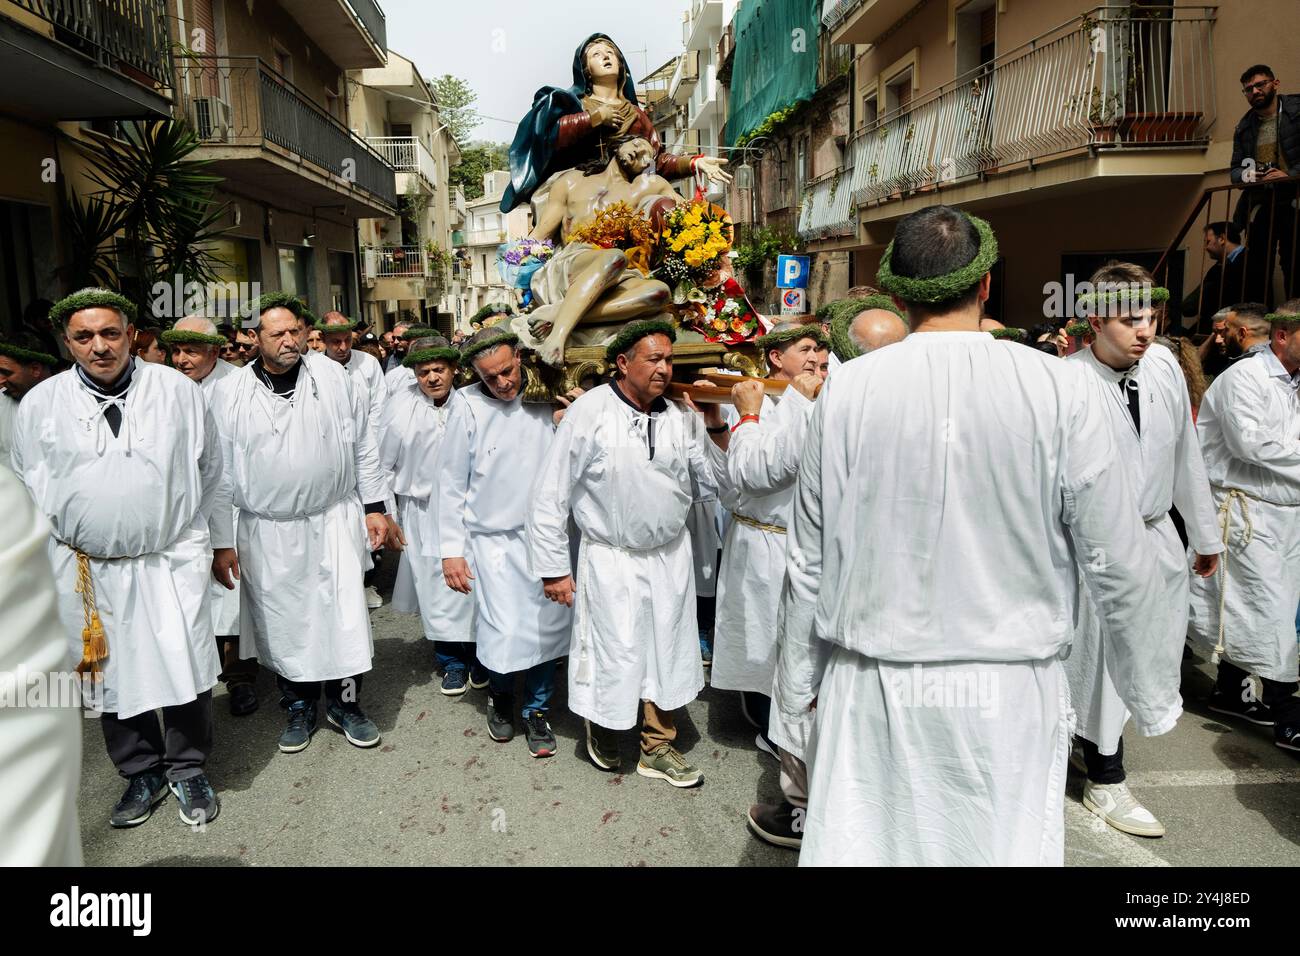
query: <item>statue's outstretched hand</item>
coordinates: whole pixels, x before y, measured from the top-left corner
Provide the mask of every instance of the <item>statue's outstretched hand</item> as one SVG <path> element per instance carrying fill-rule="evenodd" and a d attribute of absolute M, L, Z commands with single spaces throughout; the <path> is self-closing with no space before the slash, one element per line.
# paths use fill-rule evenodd
<path fill-rule="evenodd" d="M 731 183 L 733 177 L 722 168 L 730 162 L 725 158 L 704 156 L 696 159 L 696 169 L 710 181 L 726 185 Z"/>

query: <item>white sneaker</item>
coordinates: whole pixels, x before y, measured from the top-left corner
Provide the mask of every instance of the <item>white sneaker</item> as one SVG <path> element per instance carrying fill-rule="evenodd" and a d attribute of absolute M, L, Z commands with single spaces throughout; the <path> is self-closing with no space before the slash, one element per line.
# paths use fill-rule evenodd
<path fill-rule="evenodd" d="M 371 610 L 377 609 L 383 606 L 383 600 L 376 588 L 373 586 L 365 588 L 365 595 L 368 608 Z"/>
<path fill-rule="evenodd" d="M 1083 806 L 1098 816 L 1112 827 L 1128 834 L 1145 837 L 1162 837 L 1165 833 L 1165 828 L 1130 792 L 1126 783 L 1108 784 L 1098 784 L 1088 781 L 1085 785 L 1083 796 Z"/>

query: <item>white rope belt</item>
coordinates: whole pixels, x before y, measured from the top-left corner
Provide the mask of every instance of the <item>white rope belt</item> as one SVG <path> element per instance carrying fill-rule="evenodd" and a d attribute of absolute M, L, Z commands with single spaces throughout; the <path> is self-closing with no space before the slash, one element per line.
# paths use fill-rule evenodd
<path fill-rule="evenodd" d="M 1219 565 L 1218 637 L 1211 659 L 1211 663 L 1218 664 L 1225 649 L 1225 629 L 1224 612 L 1226 595 L 1232 503 L 1236 500 L 1242 521 L 1241 547 L 1248 546 L 1253 536 L 1253 526 L 1250 518 L 1248 504 L 1250 496 L 1236 488 L 1223 488 L 1225 496 L 1218 510 L 1218 516 L 1224 550 Z"/>

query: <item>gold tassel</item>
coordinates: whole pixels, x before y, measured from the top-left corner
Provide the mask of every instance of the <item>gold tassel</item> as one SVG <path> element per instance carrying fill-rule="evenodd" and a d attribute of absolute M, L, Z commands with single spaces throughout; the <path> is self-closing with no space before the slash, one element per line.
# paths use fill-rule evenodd
<path fill-rule="evenodd" d="M 89 558 L 85 553 L 74 549 L 76 555 L 78 580 L 76 591 L 82 597 L 84 625 L 82 633 L 83 649 L 83 658 L 76 668 L 77 673 L 89 673 L 98 680 L 102 672 L 102 662 L 108 658 L 108 649 L 106 637 L 96 604 L 93 581 L 90 571 Z"/>

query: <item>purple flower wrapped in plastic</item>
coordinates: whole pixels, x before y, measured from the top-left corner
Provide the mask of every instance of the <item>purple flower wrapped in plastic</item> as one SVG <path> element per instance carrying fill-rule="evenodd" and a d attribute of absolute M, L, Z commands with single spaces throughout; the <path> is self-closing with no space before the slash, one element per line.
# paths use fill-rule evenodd
<path fill-rule="evenodd" d="M 555 249 L 553 240 L 537 240 L 525 238 L 504 244 L 499 251 L 498 264 L 503 280 L 508 284 L 518 289 L 528 289 L 534 273 L 554 255 Z"/>

